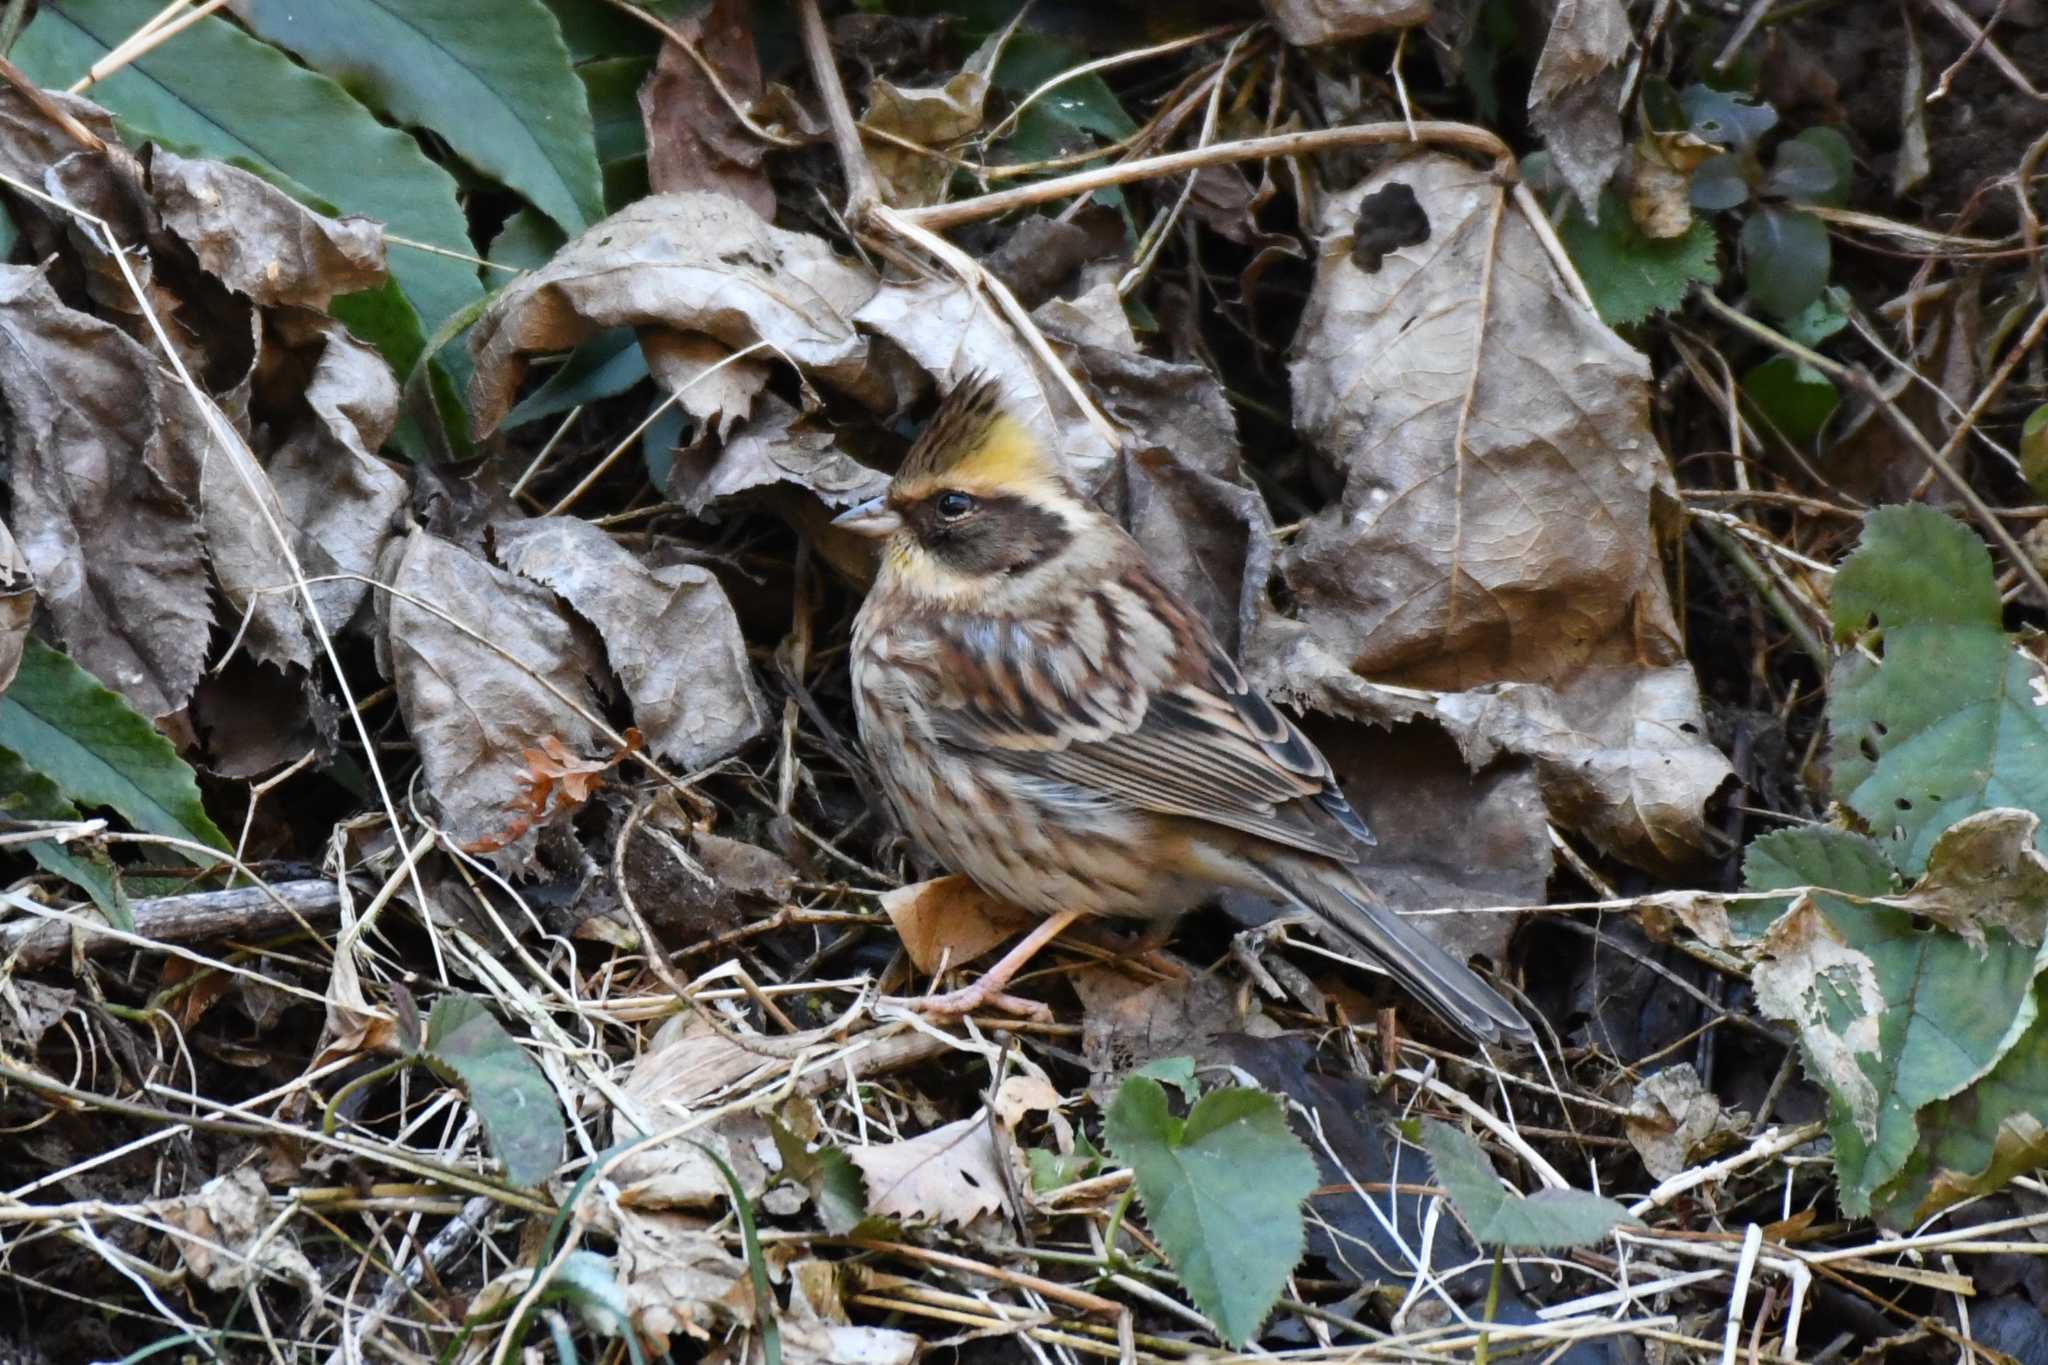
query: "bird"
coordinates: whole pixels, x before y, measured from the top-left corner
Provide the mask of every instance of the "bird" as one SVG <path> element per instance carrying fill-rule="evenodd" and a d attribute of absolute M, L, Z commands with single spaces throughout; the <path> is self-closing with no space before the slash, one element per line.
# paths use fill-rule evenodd
<path fill-rule="evenodd" d="M 1258 694 L 1199 613 L 1165 583 L 1129 532 L 1077 490 L 1056 453 L 1006 406 L 996 379 L 976 373 L 947 394 L 880 495 L 842 512 L 834 525 L 881 541 L 877 576 L 853 622 L 849 666 L 859 734 L 877 778 L 907 835 L 993 898 L 1046 918 L 972 986 L 917 1002 L 942 1015 L 1025 1004 L 1003 992 L 1014 972 L 1076 919 L 1111 918 L 1165 924 L 1225 890 L 1242 890 L 1280 903 L 1372 960 L 1460 1032 L 1479 1043 L 1534 1041 L 1529 1023 L 1493 986 L 1379 901 L 1363 879 L 1362 857 L 1375 838 L 1346 798 L 1327 759 L 1289 718 Z"/>

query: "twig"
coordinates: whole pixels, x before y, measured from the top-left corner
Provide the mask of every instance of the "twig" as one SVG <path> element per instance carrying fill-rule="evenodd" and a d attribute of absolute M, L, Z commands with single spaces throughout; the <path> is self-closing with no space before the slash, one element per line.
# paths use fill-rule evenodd
<path fill-rule="evenodd" d="M 339 894 L 334 880 L 320 879 L 284 883 L 279 885 L 165 896 L 132 903 L 135 936 L 157 944 L 194 942 L 237 934 L 262 935 L 305 926 L 307 917 L 324 917 L 338 910 Z M 18 963 L 32 969 L 47 967 L 65 958 L 75 935 L 83 952 L 92 957 L 135 946 L 134 938 L 99 930 L 76 921 L 48 919 L 0 925 L 0 959 L 16 954 Z"/>
<path fill-rule="evenodd" d="M 825 108 L 847 187 L 846 220 L 856 228 L 864 227 L 871 210 L 881 202 L 877 181 L 862 144 L 860 132 L 841 81 L 817 0 L 799 0 L 798 13 L 802 41 Z"/>

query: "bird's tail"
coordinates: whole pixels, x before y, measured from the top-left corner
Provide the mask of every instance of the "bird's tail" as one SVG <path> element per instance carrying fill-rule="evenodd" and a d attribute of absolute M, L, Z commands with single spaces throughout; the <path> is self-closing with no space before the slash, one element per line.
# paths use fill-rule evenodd
<path fill-rule="evenodd" d="M 1266 866 L 1260 869 L 1282 898 L 1311 912 L 1344 939 L 1378 962 L 1403 986 L 1460 1031 L 1478 1042 L 1534 1043 L 1534 1032 L 1518 1010 L 1464 963 L 1458 961 L 1387 906 L 1372 903 L 1363 887 L 1344 884 L 1328 871 Z"/>

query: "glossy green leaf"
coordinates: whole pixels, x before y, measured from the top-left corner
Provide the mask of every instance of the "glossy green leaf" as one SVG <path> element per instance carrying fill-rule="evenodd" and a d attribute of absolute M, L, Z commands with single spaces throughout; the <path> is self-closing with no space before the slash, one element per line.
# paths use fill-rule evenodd
<path fill-rule="evenodd" d="M 1827 286 L 1832 257 L 1826 228 L 1816 216 L 1799 210 L 1772 205 L 1754 211 L 1744 223 L 1740 239 L 1745 273 L 1750 294 L 1763 308 L 1778 318 L 1793 318 L 1814 301 Z"/>
<path fill-rule="evenodd" d="M 76 849 L 47 839 L 27 845 L 27 852 L 44 870 L 66 879 L 85 891 L 111 922 L 124 929 L 133 929 L 133 918 L 122 890 L 118 871 L 102 848 Z M 16 820 L 67 821 L 80 819 L 81 811 L 47 776 L 31 768 L 13 751 L 0 746 L 0 815 Z"/>
<path fill-rule="evenodd" d="M 17 676 L 0 701 L 0 745 L 16 754 L 27 768 L 45 777 L 64 798 L 85 810 L 110 808 L 137 830 L 177 837 L 223 851 L 231 846 L 204 809 L 193 770 L 147 720 L 64 654 L 28 639 Z M 182 856 L 203 865 L 204 855 L 188 852 Z"/>
<path fill-rule="evenodd" d="M 1750 369 L 1741 378 L 1741 392 L 1790 442 L 1801 445 L 1815 438 L 1839 406 L 1840 396 L 1830 379 L 1805 362 L 1788 356 L 1775 356 Z"/>
<path fill-rule="evenodd" d="M 1423 1124 L 1423 1145 L 1430 1155 L 1437 1180 L 1465 1221 L 1474 1239 L 1484 1247 L 1511 1250 L 1541 1250 L 1592 1245 L 1604 1239 L 1618 1226 L 1638 1227 L 1642 1224 L 1615 1201 L 1585 1191 L 1548 1189 L 1529 1196 L 1503 1187 L 1479 1143 L 1461 1129 L 1433 1118 Z"/>
<path fill-rule="evenodd" d="M 1975 533 L 1933 508 L 1913 505 L 1880 508 L 1869 515 L 1859 547 L 1835 575 L 1833 602 L 1836 632 L 1845 639 L 1875 626 L 1882 633 L 1863 648 L 1845 651 L 1832 672 L 1829 691 L 1829 763 L 1834 794 L 1865 820 L 1894 863 L 1908 875 L 1919 875 L 1938 836 L 1960 819 L 1994 807 L 2013 807 L 2048 816 L 2048 708 L 2042 705 L 2039 666 L 2003 629 L 2001 603 L 1988 552 Z"/>
<path fill-rule="evenodd" d="M 1195 1303 L 1232 1347 L 1241 1347 L 1254 1336 L 1277 1300 L 1305 1245 L 1301 1205 L 1317 1184 L 1316 1163 L 1288 1128 L 1281 1105 L 1269 1094 L 1246 1088 L 1221 1088 L 1201 1098 L 1184 1121 L 1171 1113 L 1164 1088 L 1148 1077 L 1124 1080 L 1104 1117 L 1104 1140 L 1116 1159 L 1132 1168 L 1149 1227 Z"/>
<path fill-rule="evenodd" d="M 567 411 L 574 407 L 618 395 L 650 376 L 646 361 L 631 327 L 606 330 L 578 346 L 540 387 L 515 406 L 501 423 L 501 429 L 509 430 L 531 421 Z"/>
<path fill-rule="evenodd" d="M 436 1071 L 459 1082 L 482 1123 L 487 1141 L 513 1184 L 529 1189 L 540 1185 L 561 1163 L 567 1131 L 555 1092 L 542 1071 L 477 997 L 452 993 L 438 998 L 429 1014 L 422 1056 Z"/>
<path fill-rule="evenodd" d="M 254 171 L 318 210 L 375 217 L 393 234 L 462 255 L 474 253 L 452 177 L 428 160 L 411 136 L 381 123 L 334 80 L 293 63 L 282 52 L 211 15 L 91 89 L 91 95 L 133 132 L 186 153 L 221 159 Z M 160 9 L 157 0 L 58 0 L 43 7 L 16 44 L 12 57 L 38 84 L 63 89 Z M 389 248 L 392 271 L 428 332 L 481 294 L 475 269 L 463 260 L 394 244 Z"/>
<path fill-rule="evenodd" d="M 237 13 L 255 34 L 295 53 L 315 69 L 334 77 L 371 108 L 402 125 L 429 128 L 472 167 L 521 194 L 571 234 L 604 215 L 590 109 L 554 16 L 540 0 L 494 0 L 483 22 L 473 0 L 238 0 Z"/>

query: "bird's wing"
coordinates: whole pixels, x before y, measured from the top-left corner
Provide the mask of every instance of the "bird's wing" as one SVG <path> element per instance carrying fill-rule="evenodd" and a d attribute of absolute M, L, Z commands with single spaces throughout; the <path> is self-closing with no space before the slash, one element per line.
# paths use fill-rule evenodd
<path fill-rule="evenodd" d="M 1201 620 L 1140 566 L 1110 584 L 1083 592 L 1054 621 L 1026 625 L 992 622 L 977 626 L 976 648 L 956 654 L 948 694 L 931 714 L 939 736 L 950 744 L 976 751 L 1014 769 L 1068 783 L 1140 810 L 1189 817 L 1247 832 L 1289 847 L 1350 861 L 1374 838 L 1345 799 L 1325 758 L 1292 723 L 1253 690 Z"/>

